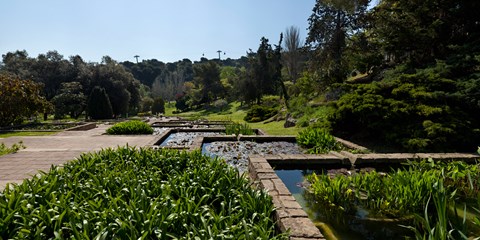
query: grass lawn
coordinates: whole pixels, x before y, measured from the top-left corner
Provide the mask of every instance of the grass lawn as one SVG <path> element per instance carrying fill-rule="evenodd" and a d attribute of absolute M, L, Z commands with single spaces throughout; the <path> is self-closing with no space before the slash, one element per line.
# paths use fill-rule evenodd
<path fill-rule="evenodd" d="M 214 112 L 205 110 L 191 111 L 186 112 L 177 114 L 172 114 L 176 107 L 172 104 L 166 104 L 166 116 L 174 116 L 193 119 L 203 118 L 209 120 L 229 120 L 240 123 L 246 123 L 243 119 L 246 115 L 246 111 L 241 107 L 239 102 L 229 103 L 229 108 L 223 111 L 219 112 Z M 256 123 L 247 123 L 253 128 L 258 128 L 264 130 L 267 134 L 274 135 L 297 135 L 297 133 L 303 129 L 298 127 L 286 128 L 283 127 L 284 121 L 266 123 L 266 125 L 264 121 Z"/>
<path fill-rule="evenodd" d="M 43 136 L 52 135 L 58 132 L 58 131 L 47 132 L 43 131 L 24 131 L 20 132 L 10 132 L 0 133 L 0 138 L 14 137 L 17 136 Z"/>

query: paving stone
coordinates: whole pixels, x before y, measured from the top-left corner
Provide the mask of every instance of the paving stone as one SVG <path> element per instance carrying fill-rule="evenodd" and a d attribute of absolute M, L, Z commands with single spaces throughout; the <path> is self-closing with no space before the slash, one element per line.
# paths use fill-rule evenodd
<path fill-rule="evenodd" d="M 288 230 L 290 230 L 290 237 L 309 238 L 323 238 L 323 236 L 320 232 L 315 226 L 310 219 L 306 218 L 285 218 L 280 220 L 280 228 L 282 232 L 284 232 Z"/>

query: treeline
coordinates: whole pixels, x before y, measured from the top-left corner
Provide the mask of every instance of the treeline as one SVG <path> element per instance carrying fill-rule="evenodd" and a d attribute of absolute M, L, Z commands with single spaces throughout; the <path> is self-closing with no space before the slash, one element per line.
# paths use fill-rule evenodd
<path fill-rule="evenodd" d="M 72 56 L 66 59 L 59 52 L 51 51 L 31 58 L 26 51 L 9 52 L 3 55 L 0 71 L 2 81 L 16 83 L 17 91 L 2 89 L 3 100 L 0 104 L 0 113 L 5 116 L 1 124 L 3 126 L 21 122 L 26 118 L 43 113 L 45 120 L 50 113 L 57 119 L 68 117 L 77 118 L 83 114 L 88 118 L 97 119 L 107 119 L 139 114 L 152 114 L 164 112 L 164 101 L 176 101 L 177 110 L 182 111 L 193 108 L 208 107 L 214 104 L 223 108 L 229 101 L 260 102 L 263 94 L 277 94 L 279 90 L 277 85 L 281 83 L 280 47 L 272 48 L 267 39 L 262 38 L 258 52 L 249 51 L 248 56 L 239 59 L 211 60 L 203 58 L 196 62 L 185 59 L 172 63 L 164 63 L 155 59 L 145 60 L 138 63 L 126 62 L 118 62 L 105 55 L 100 63 L 86 62 L 79 56 Z M 10 99 L 23 99 L 24 107 L 23 113 L 13 110 Z M 21 97 L 28 92 L 36 92 L 29 101 Z M 31 89 L 24 89 L 19 86 L 30 86 Z M 34 99 L 42 104 L 32 104 Z"/>

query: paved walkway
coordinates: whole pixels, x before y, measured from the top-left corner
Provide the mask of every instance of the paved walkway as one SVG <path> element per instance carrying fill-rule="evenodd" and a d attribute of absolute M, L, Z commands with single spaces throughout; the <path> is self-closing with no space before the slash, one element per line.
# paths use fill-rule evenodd
<path fill-rule="evenodd" d="M 80 156 L 82 153 L 100 150 L 104 148 L 128 145 L 131 146 L 144 146 L 153 144 L 156 140 L 157 136 L 152 135 L 132 136 L 123 135 L 117 136 L 103 135 L 110 125 L 99 125 L 97 128 L 86 131 L 65 131 L 49 136 L 18 137 L 0 138 L 0 143 L 4 143 L 9 146 L 22 140 L 26 148 L 16 153 L 0 156 L 0 191 L 4 189 L 7 183 L 21 183 L 24 179 L 36 174 L 39 170 L 44 171 L 48 171 L 52 165 L 61 165 Z"/>

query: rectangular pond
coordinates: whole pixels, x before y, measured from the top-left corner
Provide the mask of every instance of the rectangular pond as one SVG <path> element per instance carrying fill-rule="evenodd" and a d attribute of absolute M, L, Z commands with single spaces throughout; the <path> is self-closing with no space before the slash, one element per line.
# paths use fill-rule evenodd
<path fill-rule="evenodd" d="M 321 174 L 327 174 L 327 169 L 306 170 L 296 169 L 276 169 L 275 172 L 283 182 L 296 200 L 302 207 L 309 217 L 321 231 L 327 239 L 363 240 L 384 239 L 405 239 L 405 236 L 413 236 L 411 231 L 398 225 L 401 224 L 408 224 L 407 222 L 403 222 L 386 219 L 378 219 L 368 218 L 366 212 L 359 210 L 355 216 L 339 216 L 325 210 L 325 208 L 315 202 L 305 188 L 305 184 L 309 184 L 305 180 L 305 176 L 312 173 Z M 335 169 L 342 174 L 349 174 L 347 169 Z"/>

